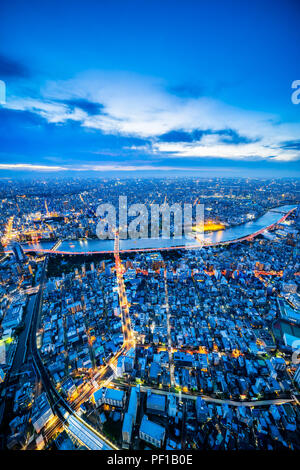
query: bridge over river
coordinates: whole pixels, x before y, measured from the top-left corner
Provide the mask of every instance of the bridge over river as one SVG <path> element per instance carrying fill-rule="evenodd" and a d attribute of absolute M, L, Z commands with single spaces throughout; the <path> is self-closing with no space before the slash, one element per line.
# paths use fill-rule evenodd
<path fill-rule="evenodd" d="M 250 240 L 267 230 L 269 230 L 279 223 L 283 222 L 297 207 L 296 205 L 286 205 L 271 209 L 267 213 L 255 220 L 244 223 L 243 224 L 214 232 L 208 232 L 204 234 L 204 246 L 210 246 L 234 243 L 245 240 Z M 54 247 L 52 242 L 41 242 L 37 244 L 27 245 L 23 246 L 24 251 L 33 251 L 37 253 L 62 254 L 62 255 L 73 254 L 95 254 L 114 253 L 114 240 L 87 239 L 85 240 L 68 240 L 56 241 Z M 198 249 L 202 247 L 203 243 L 183 237 L 179 239 L 171 238 L 167 239 L 161 238 L 135 239 L 120 240 L 120 247 L 119 252 L 152 251 L 163 250 L 186 249 Z"/>

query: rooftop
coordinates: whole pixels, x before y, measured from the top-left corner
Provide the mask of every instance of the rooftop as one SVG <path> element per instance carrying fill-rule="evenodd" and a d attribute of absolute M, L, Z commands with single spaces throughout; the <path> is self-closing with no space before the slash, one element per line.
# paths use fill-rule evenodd
<path fill-rule="evenodd" d="M 165 432 L 165 428 L 158 424 L 153 422 L 148 419 L 147 415 L 144 415 L 142 419 L 141 425 L 140 428 L 140 432 L 142 432 L 149 436 L 153 437 L 155 439 L 159 440 L 163 440 L 164 438 Z"/>

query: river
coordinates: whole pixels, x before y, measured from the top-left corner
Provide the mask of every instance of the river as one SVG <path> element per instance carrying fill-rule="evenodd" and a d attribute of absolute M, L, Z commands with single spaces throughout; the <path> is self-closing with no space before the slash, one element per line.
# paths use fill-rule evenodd
<path fill-rule="evenodd" d="M 213 232 L 206 232 L 204 236 L 205 243 L 212 244 L 217 244 L 232 241 L 243 238 L 263 230 L 273 225 L 293 209 L 297 207 L 296 205 L 284 205 L 270 210 L 256 220 L 250 221 L 240 225 Z M 139 239 L 135 240 L 131 239 L 124 240 L 120 240 L 120 251 L 151 249 L 156 249 L 176 247 L 195 247 L 202 246 L 193 240 L 183 237 L 180 239 L 173 238 L 167 239 L 160 238 L 156 239 Z M 114 240 L 87 239 L 85 240 L 65 240 L 56 248 L 55 252 L 71 253 L 75 253 L 109 252 L 114 250 Z M 30 245 L 31 249 L 35 251 L 39 251 L 50 250 L 54 244 L 48 241 Z M 28 250 L 29 245 L 25 245 L 23 249 Z"/>

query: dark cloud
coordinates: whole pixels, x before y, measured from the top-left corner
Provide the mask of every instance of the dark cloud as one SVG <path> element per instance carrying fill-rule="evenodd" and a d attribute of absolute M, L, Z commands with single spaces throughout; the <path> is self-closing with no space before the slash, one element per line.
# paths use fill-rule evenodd
<path fill-rule="evenodd" d="M 110 159 L 110 154 L 119 155 L 121 160 L 126 155 L 132 155 L 131 146 L 141 146 L 150 142 L 135 137 L 117 136 L 108 134 L 104 134 L 99 130 L 84 128 L 81 123 L 70 119 L 62 123 L 50 123 L 37 113 L 26 111 L 14 110 L 0 107 L 0 137 L 1 147 L 0 151 L 13 154 L 21 154 L 25 157 L 30 157 L 31 163 L 41 163 L 45 157 L 49 156 L 54 157 L 73 158 L 74 160 L 84 162 L 88 155 L 93 155 L 96 160 L 101 160 Z"/>
<path fill-rule="evenodd" d="M 294 140 L 290 141 L 286 141 L 281 143 L 281 147 L 286 149 L 295 150 L 300 150 L 300 140 Z"/>
<path fill-rule="evenodd" d="M 20 62 L 9 58 L 0 53 L 0 79 L 19 78 L 28 78 L 30 75 L 29 69 L 23 64 Z"/>
<path fill-rule="evenodd" d="M 163 142 L 193 142 L 201 140 L 202 136 L 208 131 L 195 130 L 191 132 L 187 132 L 182 130 L 174 130 L 169 132 L 168 132 L 159 136 L 159 140 Z"/>
<path fill-rule="evenodd" d="M 89 101 L 85 99 L 77 98 L 79 99 L 73 99 L 65 101 L 63 102 L 66 104 L 71 107 L 75 108 L 76 107 L 81 109 L 90 115 L 93 115 L 104 114 L 103 109 L 104 111 L 104 107 L 102 104 Z"/>
<path fill-rule="evenodd" d="M 0 136 L 5 138 L 5 132 L 9 131 L 13 131 L 14 129 L 18 129 L 22 128 L 27 130 L 31 127 L 46 125 L 47 121 L 42 117 L 38 114 L 29 111 L 15 110 L 0 107 Z"/>
<path fill-rule="evenodd" d="M 260 140 L 258 139 L 252 139 L 241 135 L 232 129 L 225 129 L 223 130 L 217 131 L 211 133 L 221 136 L 221 142 L 226 143 L 238 145 L 239 144 L 245 144 L 257 142 Z"/>
<path fill-rule="evenodd" d="M 166 142 L 193 142 L 200 141 L 204 135 L 219 135 L 222 143 L 232 144 L 236 145 L 256 142 L 260 139 L 251 139 L 245 136 L 242 136 L 233 129 L 223 129 L 215 131 L 210 129 L 206 130 L 201 130 L 197 129 L 190 132 L 187 132 L 183 130 L 176 130 L 163 134 L 159 137 L 159 141 Z"/>
<path fill-rule="evenodd" d="M 190 83 L 191 84 L 183 84 L 175 86 L 169 87 L 168 90 L 171 93 L 184 98 L 198 98 L 204 94 L 204 87 L 198 84 L 194 84 Z"/>

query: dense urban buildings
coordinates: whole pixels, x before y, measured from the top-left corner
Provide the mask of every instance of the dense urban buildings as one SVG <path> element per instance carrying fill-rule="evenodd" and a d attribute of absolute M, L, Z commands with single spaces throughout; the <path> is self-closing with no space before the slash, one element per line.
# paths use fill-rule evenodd
<path fill-rule="evenodd" d="M 187 178 L 114 180 L 70 179 L 1 181 L 0 338 L 0 394 L 1 447 L 8 449 L 177 450 L 299 449 L 300 321 L 299 274 L 300 188 L 298 179 L 275 179 Z M 137 240 L 128 240 L 130 247 L 121 243 L 116 230 L 112 241 L 98 240 L 96 233 L 98 204 L 108 202 L 117 206 L 121 195 L 126 195 L 129 203 L 162 204 L 186 203 L 204 204 L 204 244 L 192 248 L 183 242 L 175 248 L 172 239 L 162 241 L 161 246 L 136 248 Z"/>
<path fill-rule="evenodd" d="M 128 469 L 146 470 L 149 465 L 191 465 L 202 469 L 204 457 L 220 459 L 219 468 L 241 456 L 241 468 L 253 458 L 254 465 L 282 453 L 294 457 L 300 449 L 300 164 L 300 55 L 300 0 L 187 0 L 73 0 L 0 0 L 0 448 L 2 458 L 35 458 L 54 458 L 55 467 L 65 458 L 84 459 L 83 466 L 90 465 L 91 454 L 97 468 L 120 465 Z"/>

